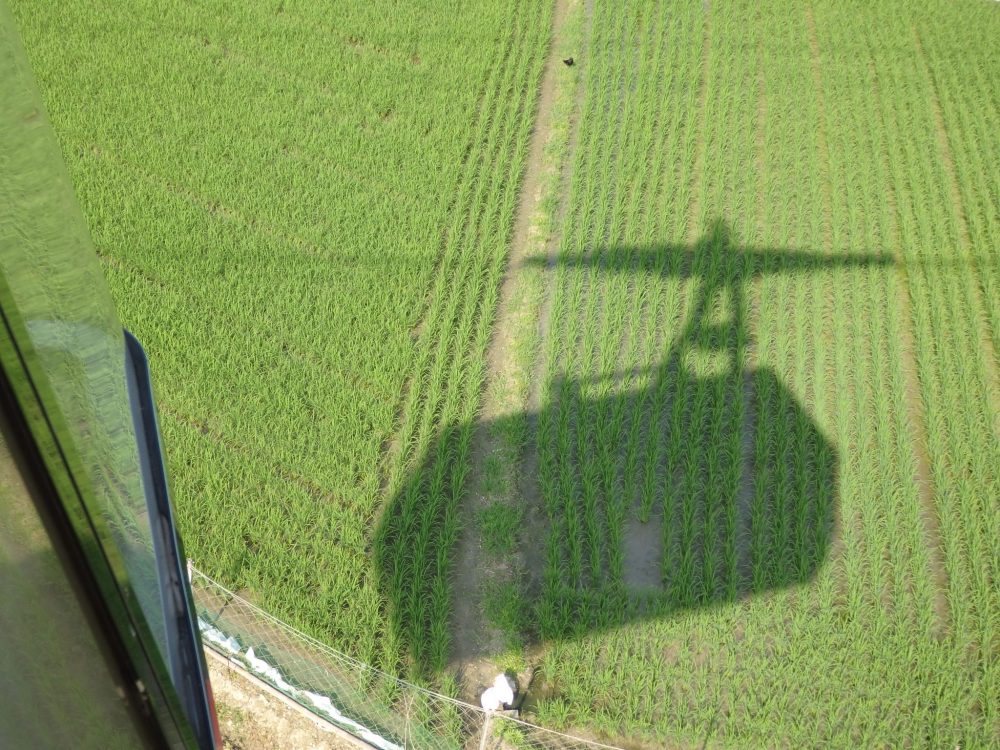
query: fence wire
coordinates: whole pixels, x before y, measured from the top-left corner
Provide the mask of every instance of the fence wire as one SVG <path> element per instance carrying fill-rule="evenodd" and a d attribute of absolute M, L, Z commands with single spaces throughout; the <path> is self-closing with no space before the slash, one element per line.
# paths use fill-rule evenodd
<path fill-rule="evenodd" d="M 241 666 L 305 708 L 374 747 L 389 750 L 416 748 L 422 750 L 619 750 L 611 746 L 542 728 L 507 714 L 488 712 L 480 707 L 442 695 L 397 678 L 339 652 L 280 621 L 189 565 L 189 574 L 204 644 Z"/>

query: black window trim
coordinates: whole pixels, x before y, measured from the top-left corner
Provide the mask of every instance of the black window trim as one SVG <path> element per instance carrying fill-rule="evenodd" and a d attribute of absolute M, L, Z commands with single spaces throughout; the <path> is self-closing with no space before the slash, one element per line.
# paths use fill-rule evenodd
<path fill-rule="evenodd" d="M 149 513 L 149 519 L 155 550 L 168 643 L 166 659 L 189 720 L 202 747 L 213 747 L 213 722 L 207 689 L 207 668 L 197 625 L 197 614 L 187 579 L 187 567 L 182 544 L 177 531 L 170 499 L 148 359 L 141 344 L 132 333 L 124 329 L 129 392 Z"/>

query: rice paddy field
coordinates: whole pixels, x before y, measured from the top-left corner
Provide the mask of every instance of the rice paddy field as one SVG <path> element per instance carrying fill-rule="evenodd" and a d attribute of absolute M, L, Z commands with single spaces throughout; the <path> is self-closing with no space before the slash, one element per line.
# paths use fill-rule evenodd
<path fill-rule="evenodd" d="M 1000 5 L 984 0 L 921 3 L 651 2 L 488 0 L 478 3 L 139 2 L 128 5 L 14 2 L 14 12 L 123 319 L 150 352 L 177 511 L 188 552 L 202 568 L 283 619 L 358 657 L 456 693 L 472 667 L 537 670 L 526 708 L 541 723 L 636 747 L 1000 747 L 1000 65 Z"/>
<path fill-rule="evenodd" d="M 624 14 L 614 3 L 594 3 L 578 138 L 556 256 L 550 330 L 542 347 L 545 396 L 537 430 L 541 492 L 549 524 L 537 622 L 546 650 L 543 670 L 556 695 L 542 707 L 551 720 L 591 724 L 614 736 L 716 741 L 722 746 L 988 746 L 1000 743 L 1000 578 L 1000 448 L 997 417 L 997 255 L 1000 244 L 1000 142 L 996 137 L 1000 77 L 987 56 L 1000 28 L 996 7 L 961 3 L 914 9 L 882 5 L 780 4 L 644 5 Z"/>
<path fill-rule="evenodd" d="M 503 264 L 552 12 L 546 3 L 529 0 L 475 5 L 360 3 L 334 9 L 311 3 L 15 4 L 15 13 L 123 319 L 156 360 L 154 376 L 172 485 L 188 552 L 205 570 L 246 591 L 264 607 L 359 657 L 395 667 L 403 647 L 392 639 L 370 554 L 383 496 L 394 489 L 410 455 L 426 452 L 432 433 L 475 415 L 484 347 Z M 426 646 L 430 665 L 441 666 L 448 636 L 438 631 Z M 447 618 L 447 589 L 440 586 L 426 618 L 440 624 Z M 419 565 L 445 566 L 446 560 L 418 560 Z"/>

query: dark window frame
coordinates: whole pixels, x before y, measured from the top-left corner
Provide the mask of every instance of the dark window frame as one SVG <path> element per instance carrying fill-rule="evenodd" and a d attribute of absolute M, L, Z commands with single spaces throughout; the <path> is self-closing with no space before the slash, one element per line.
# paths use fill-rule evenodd
<path fill-rule="evenodd" d="M 46 401 L 28 366 L 31 348 L 30 338 L 12 303 L 6 279 L 0 274 L 0 403 L 24 463 L 25 478 L 37 491 L 36 501 L 57 532 L 52 544 L 60 549 L 76 577 L 78 590 L 87 601 L 100 639 L 105 642 L 121 676 L 127 699 L 141 713 L 150 731 L 151 747 L 213 748 L 214 742 L 209 725 L 209 736 L 195 735 L 153 635 L 138 605 L 117 549 L 107 541 L 111 538 L 103 518 L 91 513 L 66 451 L 73 448 L 62 444 Z"/>
<path fill-rule="evenodd" d="M 206 693 L 208 674 L 197 625 L 197 614 L 187 578 L 187 565 L 171 505 L 148 359 L 139 341 L 125 329 L 127 380 L 152 533 L 168 641 L 166 659 L 174 684 L 180 695 L 185 711 L 202 746 L 208 747 L 214 731 L 209 697 Z"/>

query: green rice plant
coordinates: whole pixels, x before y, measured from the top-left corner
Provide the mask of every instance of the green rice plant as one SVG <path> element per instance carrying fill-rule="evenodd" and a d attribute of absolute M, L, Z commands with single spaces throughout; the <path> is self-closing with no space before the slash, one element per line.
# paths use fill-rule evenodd
<path fill-rule="evenodd" d="M 516 507 L 512 507 L 504 503 L 495 502 L 483 509 L 480 514 L 480 526 L 484 548 L 490 553 L 497 555 L 505 555 L 511 553 L 515 548 L 517 531 L 521 526 L 523 519 L 523 509 Z"/>

